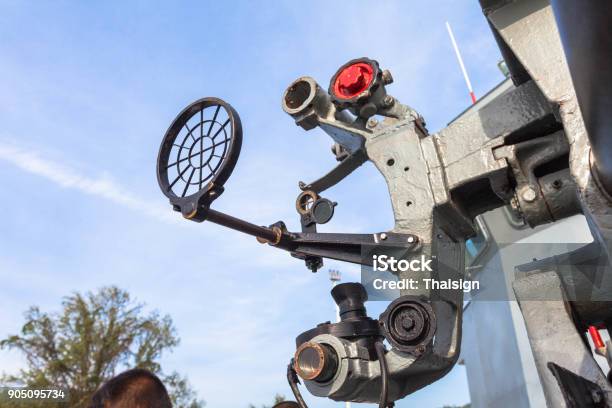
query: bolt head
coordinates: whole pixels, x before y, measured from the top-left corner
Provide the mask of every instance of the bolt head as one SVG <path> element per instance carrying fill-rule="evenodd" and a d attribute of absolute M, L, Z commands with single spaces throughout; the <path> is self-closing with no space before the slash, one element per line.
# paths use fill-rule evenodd
<path fill-rule="evenodd" d="M 532 202 L 536 199 L 537 195 L 535 190 L 531 187 L 527 187 L 522 193 L 522 198 L 527 202 Z"/>
<path fill-rule="evenodd" d="M 409 317 L 404 318 L 401 323 L 403 328 L 408 331 L 413 329 L 415 325 L 415 321 L 411 318 Z"/>
<path fill-rule="evenodd" d="M 513 196 L 510 201 L 510 205 L 513 210 L 518 211 L 520 208 L 518 201 L 518 198 L 515 196 Z"/>
<path fill-rule="evenodd" d="M 370 128 L 373 128 L 377 126 L 378 124 L 378 120 L 374 118 L 370 118 L 367 122 L 367 126 Z"/>
<path fill-rule="evenodd" d="M 308 269 L 312 271 L 310 272 L 316 273 L 320 267 L 321 268 L 323 265 L 323 263 L 321 259 L 317 257 L 307 257 L 305 260 L 305 264 Z"/>
<path fill-rule="evenodd" d="M 386 95 L 383 100 L 383 105 L 386 107 L 391 107 L 394 103 L 395 102 L 394 98 L 390 95 Z"/>
<path fill-rule="evenodd" d="M 408 244 L 409 243 L 411 243 L 415 242 L 415 237 L 411 236 L 410 235 L 407 239 Z"/>
<path fill-rule="evenodd" d="M 381 240 L 386 240 L 387 238 L 387 234 L 385 233 L 381 233 L 380 236 Z"/>

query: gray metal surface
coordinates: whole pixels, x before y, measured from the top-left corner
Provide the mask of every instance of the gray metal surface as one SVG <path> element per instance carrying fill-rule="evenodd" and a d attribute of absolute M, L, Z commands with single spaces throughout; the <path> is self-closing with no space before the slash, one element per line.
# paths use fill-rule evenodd
<path fill-rule="evenodd" d="M 570 169 L 578 188 L 582 207 L 594 229 L 594 233 L 610 253 L 610 242 L 612 238 L 612 217 L 610 197 L 600 187 L 591 170 L 591 150 L 585 126 L 573 86 L 551 6 L 547 0 L 522 0 L 514 2 L 496 1 L 488 2 L 485 14 L 500 37 L 511 50 L 541 90 L 548 100 L 559 106 L 559 114 L 570 145 Z"/>
<path fill-rule="evenodd" d="M 594 159 L 594 165 L 601 183 L 609 194 L 612 194 L 612 133 L 612 92 L 612 29 L 612 8 L 609 3 L 604 1 L 582 2 L 567 0 L 553 0 L 552 4 L 576 94 L 588 133 Z"/>
<path fill-rule="evenodd" d="M 589 223 L 594 238 L 609 255 L 612 232 L 612 221 L 611 200 L 597 179 L 592 157 L 592 151 L 559 36 L 550 4 L 546 0 L 520 1 L 513 2 L 499 1 L 483 1 L 484 11 L 499 38 L 512 53 L 548 99 L 559 107 L 559 115 L 570 146 L 570 170 L 578 191 L 581 207 Z M 540 365 L 549 406 L 564 406 L 556 380 L 552 381 L 548 374 L 543 374 L 544 361 L 568 363 L 580 373 L 579 367 L 591 367 L 594 363 L 591 353 L 584 350 L 584 345 L 574 324 L 570 320 L 563 321 L 567 305 L 559 301 L 554 304 L 541 304 L 541 310 L 537 308 L 537 302 L 525 302 L 522 310 L 529 327 L 530 335 L 533 339 L 534 353 Z M 553 322 L 558 313 L 558 325 L 547 325 L 548 337 L 537 331 L 538 327 L 532 321 L 547 318 L 539 323 Z M 587 86 L 596 86 L 609 96 L 609 87 L 599 83 L 596 76 L 590 75 Z M 590 30 L 594 28 L 577 25 L 566 29 L 574 32 L 573 39 L 577 30 Z M 548 352 L 560 345 L 567 350 L 566 354 Z M 549 288 L 546 281 L 533 278 L 531 285 L 539 284 Z M 586 48 L 582 52 L 592 52 L 594 47 L 581 43 L 577 48 Z M 597 58 L 592 55 L 583 64 L 597 64 Z M 577 8 L 588 7 L 592 5 L 574 3 Z M 608 58 L 610 50 L 603 50 L 604 58 Z M 527 282 L 518 288 L 528 290 Z M 576 11 L 578 17 L 586 11 Z M 587 85 L 583 82 L 579 87 Z"/>
<path fill-rule="evenodd" d="M 544 299 L 564 299 L 561 281 L 555 271 L 535 274 L 516 280 L 513 285 L 527 328 L 537 367 L 549 407 L 570 407 L 565 400 L 561 388 L 547 365 L 552 362 L 599 385 L 606 395 L 608 401 L 612 400 L 612 389 L 604 374 L 593 358 L 591 350 L 587 348 L 576 328 L 564 302 L 560 300 L 532 300 L 540 297 Z"/>

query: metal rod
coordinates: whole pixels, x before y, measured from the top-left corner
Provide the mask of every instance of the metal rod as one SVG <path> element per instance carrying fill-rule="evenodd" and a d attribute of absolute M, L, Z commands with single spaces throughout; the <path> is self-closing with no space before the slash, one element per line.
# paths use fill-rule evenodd
<path fill-rule="evenodd" d="M 276 233 L 271 228 L 259 226 L 251 223 L 211 209 L 208 209 L 206 220 L 222 226 L 254 236 L 273 243 L 278 238 Z"/>
<path fill-rule="evenodd" d="M 608 193 L 612 194 L 612 29 L 612 8 L 609 1 L 590 1 L 552 0 L 551 2 L 574 86 L 589 138 L 595 162 L 595 166 L 599 180 Z"/>
<path fill-rule="evenodd" d="M 294 366 L 294 361 L 292 358 L 287 368 L 287 379 L 293 394 L 299 407 L 302 408 L 308 408 L 299 390 L 298 386 L 299 380 L 295 371 Z"/>
<path fill-rule="evenodd" d="M 468 89 L 472 104 L 476 104 L 476 98 L 472 88 L 471 82 L 468 75 L 460 52 L 457 44 L 451 27 L 448 21 L 446 23 L 446 27 L 451 41 L 458 61 Z"/>
<path fill-rule="evenodd" d="M 379 404 L 379 408 L 388 408 L 390 404 L 388 402 L 388 368 L 385 357 L 385 348 L 382 342 L 375 342 L 375 348 L 376 354 L 379 361 L 381 373 L 381 391 Z"/>

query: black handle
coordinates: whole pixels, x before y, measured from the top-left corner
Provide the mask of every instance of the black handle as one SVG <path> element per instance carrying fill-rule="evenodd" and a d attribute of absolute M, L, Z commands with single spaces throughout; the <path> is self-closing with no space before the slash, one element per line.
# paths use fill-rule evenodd
<path fill-rule="evenodd" d="M 214 223 L 220 225 L 254 236 L 263 241 L 272 243 L 276 243 L 280 240 L 282 233 L 279 229 L 275 229 L 256 225 L 251 223 L 212 209 L 208 209 L 206 212 L 206 220 Z"/>

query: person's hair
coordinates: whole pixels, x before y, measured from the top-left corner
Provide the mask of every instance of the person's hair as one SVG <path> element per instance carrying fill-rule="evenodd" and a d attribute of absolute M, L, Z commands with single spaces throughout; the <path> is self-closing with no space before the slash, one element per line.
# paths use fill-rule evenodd
<path fill-rule="evenodd" d="M 291 401 L 283 401 L 273 406 L 272 408 L 299 408 L 299 406 L 297 402 Z"/>
<path fill-rule="evenodd" d="M 149 371 L 142 369 L 133 369 L 124 372 L 110 379 L 97 390 L 92 397 L 90 408 L 172 408 L 171 402 L 165 387 L 158 377 Z"/>

